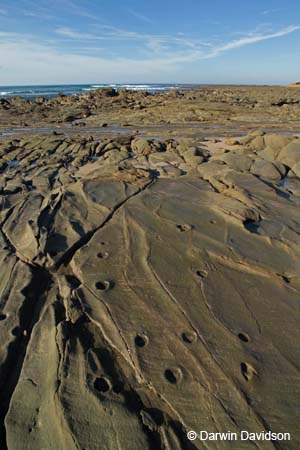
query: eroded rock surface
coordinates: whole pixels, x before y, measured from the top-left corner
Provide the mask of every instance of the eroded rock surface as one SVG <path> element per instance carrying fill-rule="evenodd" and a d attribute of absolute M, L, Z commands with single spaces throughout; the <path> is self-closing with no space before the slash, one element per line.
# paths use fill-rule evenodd
<path fill-rule="evenodd" d="M 107 89 L 97 89 L 81 95 L 68 96 L 60 95 L 53 99 L 37 98 L 28 100 L 17 97 L 0 99 L 0 127 L 40 127 L 52 125 L 67 126 L 82 129 L 89 126 L 106 127 L 112 125 L 120 125 L 124 127 L 150 125 L 156 124 L 165 127 L 170 125 L 189 124 L 199 125 L 207 123 L 227 123 L 232 121 L 235 125 L 239 123 L 246 123 L 248 127 L 275 125 L 279 127 L 298 126 L 300 107 L 300 89 L 276 86 L 272 87 L 262 86 L 204 86 L 184 91 L 178 91 L 164 92 L 153 95 L 143 91 L 135 91 Z"/>
<path fill-rule="evenodd" d="M 299 369 L 300 359 L 299 297 L 300 283 L 300 205 L 299 170 L 300 140 L 293 136 L 268 135 L 257 132 L 230 140 L 170 140 L 163 142 L 127 136 L 98 141 L 60 136 L 44 137 L 4 138 L 0 146 L 1 294 L 0 327 L 1 449 L 16 450 L 66 449 L 179 450 L 211 449 L 210 443 L 188 441 L 186 434 L 189 430 L 216 432 L 231 430 L 290 432 L 293 440 L 286 442 L 230 442 L 231 449 L 300 449 Z M 213 442 L 213 449 L 229 449 L 228 442 Z"/>

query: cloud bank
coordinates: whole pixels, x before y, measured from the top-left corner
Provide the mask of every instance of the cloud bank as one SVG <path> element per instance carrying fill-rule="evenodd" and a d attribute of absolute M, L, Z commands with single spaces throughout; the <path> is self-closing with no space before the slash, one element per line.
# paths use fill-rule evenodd
<path fill-rule="evenodd" d="M 174 81 L 184 63 L 193 63 L 203 60 L 216 58 L 220 55 L 230 51 L 264 41 L 279 38 L 300 31 L 300 25 L 292 25 L 273 32 L 256 34 L 225 42 L 207 42 L 188 37 L 181 33 L 173 35 L 161 35 L 137 33 L 108 26 L 101 26 L 98 32 L 85 33 L 66 27 L 56 27 L 55 32 L 56 38 L 40 40 L 37 36 L 27 34 L 4 32 L 0 32 L 0 84 L 4 85 L 23 84 L 45 84 L 74 83 L 131 81 L 136 82 L 140 80 L 155 81 Z M 134 51 L 127 50 L 126 57 L 119 54 L 111 55 L 105 46 L 115 40 L 133 46 Z"/>

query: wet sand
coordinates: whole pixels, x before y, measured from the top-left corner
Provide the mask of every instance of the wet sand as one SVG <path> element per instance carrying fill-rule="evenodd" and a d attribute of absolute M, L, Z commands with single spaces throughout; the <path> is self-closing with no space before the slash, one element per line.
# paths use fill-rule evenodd
<path fill-rule="evenodd" d="M 299 367 L 300 216 L 300 155 L 298 90 L 294 88 L 221 87 L 212 89 L 143 97 L 142 93 L 100 93 L 81 96 L 77 102 L 85 112 L 95 103 L 97 114 L 85 118 L 85 126 L 58 123 L 57 119 L 75 99 L 66 98 L 39 104 L 15 100 L 1 110 L 0 163 L 0 288 L 1 296 L 0 321 L 1 449 L 14 450 L 68 449 L 177 450 L 215 449 L 219 450 L 278 449 L 298 450 L 300 445 Z M 189 441 L 186 434 L 191 430 L 212 432 L 268 431 L 291 434 L 291 441 Z M 219 108 L 213 119 L 197 125 L 191 120 L 172 122 L 175 115 L 196 104 L 207 114 Z M 154 110 L 152 124 L 143 124 L 139 115 L 144 108 Z M 166 124 L 159 123 L 160 102 L 164 102 Z M 258 122 L 257 105 L 264 103 L 262 122 Z M 105 112 L 108 126 L 96 125 Z M 132 121 L 136 121 L 126 129 L 119 119 Z M 140 102 L 141 109 L 131 109 L 132 100 Z M 22 110 L 28 126 L 21 125 Z"/>

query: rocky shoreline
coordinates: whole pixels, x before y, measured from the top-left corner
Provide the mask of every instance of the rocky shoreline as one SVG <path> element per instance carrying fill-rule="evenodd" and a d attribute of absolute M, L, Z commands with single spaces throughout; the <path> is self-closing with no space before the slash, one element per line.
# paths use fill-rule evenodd
<path fill-rule="evenodd" d="M 187 439 L 188 431 L 215 433 L 228 431 L 239 434 L 242 429 L 257 435 L 263 432 L 290 433 L 292 440 L 284 442 L 231 441 L 232 450 L 271 449 L 298 450 L 300 442 L 299 372 L 300 214 L 300 140 L 299 135 L 300 91 L 294 88 L 221 86 L 153 95 L 136 92 L 97 91 L 77 97 L 61 97 L 50 100 L 0 99 L 0 190 L 0 293 L 1 346 L 0 363 L 0 385 L 3 396 L 0 408 L 1 450 L 81 449 L 164 450 L 191 450 L 210 448 L 207 443 Z M 216 441 L 213 448 L 228 450 L 228 442 Z M 46 127 L 47 133 L 33 130 Z"/>
<path fill-rule="evenodd" d="M 144 91 L 135 91 L 107 89 L 100 89 L 80 95 L 67 96 L 63 95 L 50 99 L 40 97 L 29 100 L 18 97 L 0 99 L 0 132 L 2 127 L 35 127 L 72 125 L 76 127 L 102 127 L 116 125 L 121 127 L 140 126 L 195 124 L 225 124 L 230 121 L 236 124 L 245 124 L 249 127 L 265 126 L 287 127 L 299 126 L 300 96 L 300 90 L 292 87 L 209 86 L 192 89 L 188 91 L 174 91 L 151 94 Z"/>

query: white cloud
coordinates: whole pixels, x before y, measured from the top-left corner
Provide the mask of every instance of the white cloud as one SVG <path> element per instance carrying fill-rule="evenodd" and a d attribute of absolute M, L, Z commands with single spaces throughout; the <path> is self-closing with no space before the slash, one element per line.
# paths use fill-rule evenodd
<path fill-rule="evenodd" d="M 255 43 L 275 38 L 284 36 L 296 31 L 300 30 L 300 26 L 290 26 L 288 27 L 280 30 L 276 32 L 263 35 L 264 34 L 259 34 L 255 36 L 252 36 L 239 39 L 228 43 L 218 49 L 220 51 L 224 51 L 236 48 Z"/>
<path fill-rule="evenodd" d="M 139 20 L 145 22 L 149 24 L 153 24 L 153 21 L 151 19 L 144 15 L 136 11 L 131 9 L 127 9 L 127 12 L 134 17 Z"/>
<path fill-rule="evenodd" d="M 41 20 L 52 20 L 56 17 L 47 13 L 43 10 L 36 10 L 34 11 L 21 11 L 24 16 L 33 18 L 40 21 Z"/>
<path fill-rule="evenodd" d="M 166 81 L 175 80 L 176 74 L 184 68 L 183 63 L 215 58 L 226 52 L 263 41 L 278 38 L 300 30 L 300 26 L 293 25 L 272 33 L 252 35 L 220 44 L 204 43 L 195 39 L 189 39 L 184 36 L 175 35 L 173 36 L 140 34 L 111 27 L 102 27 L 102 32 L 98 34 L 80 33 L 68 28 L 60 28 L 56 30 L 59 35 L 74 42 L 74 50 L 62 50 L 59 41 L 41 41 L 37 37 L 27 34 L 0 32 L 0 85 L 27 84 L 106 82 L 118 82 L 144 80 L 151 81 Z M 125 39 L 138 41 L 144 52 L 144 56 L 139 58 L 126 53 L 128 56 L 114 56 L 107 54 L 104 50 L 93 47 L 92 41 L 99 39 L 120 39 L 121 35 Z"/>
<path fill-rule="evenodd" d="M 271 9 L 265 10 L 260 13 L 263 15 L 267 15 L 275 13 L 282 11 L 282 9 L 278 8 L 274 9 Z"/>
<path fill-rule="evenodd" d="M 300 25 L 295 26 L 293 25 L 288 27 L 287 27 L 276 32 L 265 34 L 259 34 L 238 39 L 232 41 L 228 43 L 215 48 L 203 58 L 207 57 L 208 58 L 215 57 L 224 52 L 234 49 L 242 47 L 247 45 L 254 44 L 259 42 L 276 38 L 281 37 L 300 30 Z"/>
<path fill-rule="evenodd" d="M 300 30 L 300 25 L 292 25 L 275 32 L 264 32 L 266 33 L 253 32 L 241 38 L 233 40 L 227 43 L 218 45 L 196 39 L 187 38 L 184 34 L 170 35 L 160 35 L 140 33 L 124 30 L 109 26 L 101 26 L 98 33 L 83 33 L 73 29 L 64 27 L 60 27 L 55 30 L 56 34 L 72 40 L 85 41 L 110 40 L 129 40 L 138 41 L 146 49 L 150 50 L 153 54 L 152 56 L 157 56 L 159 53 L 173 63 L 177 61 L 191 61 L 199 59 L 206 59 L 215 57 L 224 52 L 248 45 L 284 36 Z"/>
<path fill-rule="evenodd" d="M 60 0 L 60 4 L 68 9 L 69 13 L 82 17 L 88 18 L 94 20 L 96 19 L 95 14 L 94 14 L 85 8 L 80 4 L 78 4 L 73 0 Z"/>
<path fill-rule="evenodd" d="M 292 26 L 287 27 L 276 32 L 265 34 L 259 34 L 238 39 L 229 42 L 224 44 L 212 46 L 209 50 L 197 50 L 195 47 L 191 52 L 187 52 L 183 55 L 178 54 L 169 59 L 170 63 L 190 62 L 194 61 L 214 58 L 225 52 L 245 46 L 280 37 L 285 36 L 292 33 L 296 31 L 300 31 L 300 25 Z"/>
<path fill-rule="evenodd" d="M 9 35 L 2 32 L 0 35 L 0 56 L 1 60 L 0 75 L 0 85 L 28 84 L 69 83 L 73 81 L 80 83 L 101 81 L 109 83 L 115 81 L 128 80 L 134 78 L 138 79 L 145 78 L 154 71 L 159 70 L 162 75 L 169 70 L 169 63 L 164 64 L 162 61 L 157 61 L 147 60 L 141 61 L 133 59 L 117 58 L 113 60 L 99 56 L 78 55 L 74 53 L 60 52 L 53 47 L 28 40 L 22 36 L 17 37 L 16 34 Z"/>
<path fill-rule="evenodd" d="M 172 59 L 174 55 L 179 56 L 185 56 L 187 51 L 191 52 L 191 50 L 210 47 L 210 43 L 202 41 L 199 39 L 189 39 L 183 35 L 171 35 L 159 34 L 139 33 L 105 25 L 97 25 L 97 32 L 91 33 L 87 33 L 66 27 L 59 27 L 54 30 L 57 35 L 70 42 L 73 41 L 78 45 L 83 43 L 91 45 L 90 51 L 92 51 L 94 45 L 98 40 L 111 42 L 118 41 L 122 43 L 122 53 L 124 50 L 124 43 L 130 44 L 134 42 L 136 54 L 143 55 L 144 58 L 159 58 L 168 60 Z"/>
<path fill-rule="evenodd" d="M 54 31 L 59 35 L 68 38 L 76 40 L 84 41 L 85 40 L 97 40 L 101 39 L 101 37 L 93 34 L 79 32 L 70 28 L 66 27 L 59 27 Z"/>

